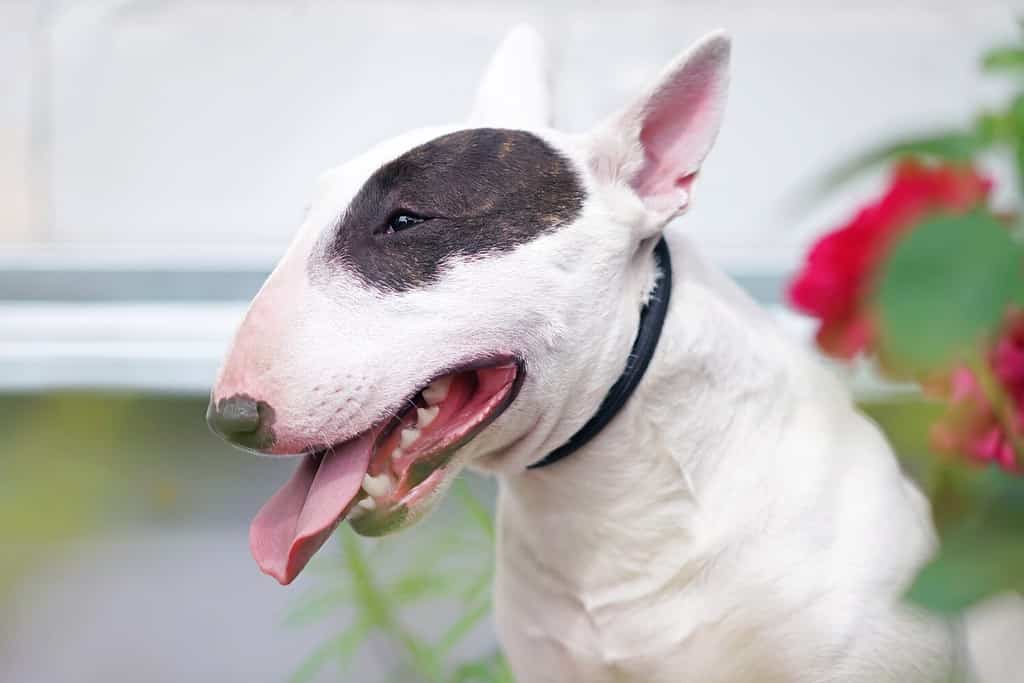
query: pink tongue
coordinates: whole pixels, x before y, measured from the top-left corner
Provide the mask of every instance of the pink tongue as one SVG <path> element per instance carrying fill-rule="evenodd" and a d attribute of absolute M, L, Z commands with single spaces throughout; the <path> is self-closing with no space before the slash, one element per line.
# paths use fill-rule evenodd
<path fill-rule="evenodd" d="M 368 433 L 324 454 L 318 464 L 316 456 L 307 455 L 292 477 L 258 512 L 250 528 L 250 546 L 252 554 L 261 570 L 285 586 L 294 580 L 318 549 L 326 542 L 360 489 L 373 449 L 375 434 Z"/>

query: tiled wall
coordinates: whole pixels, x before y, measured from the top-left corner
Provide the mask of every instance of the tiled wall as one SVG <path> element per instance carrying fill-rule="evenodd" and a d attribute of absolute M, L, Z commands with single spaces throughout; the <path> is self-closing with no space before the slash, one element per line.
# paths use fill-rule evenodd
<path fill-rule="evenodd" d="M 616 107 L 680 48 L 709 28 L 724 26 L 736 37 L 733 88 L 727 123 L 698 187 L 697 205 L 682 225 L 727 263 L 788 264 L 817 229 L 834 219 L 854 196 L 810 217 L 789 211 L 795 193 L 829 166 L 868 143 L 918 126 L 961 123 L 980 102 L 1000 98 L 1000 89 L 981 79 L 975 65 L 984 47 L 1014 37 L 1017 7 L 987 0 L 882 2 L 585 2 L 581 0 L 463 3 L 448 1 L 329 2 L 274 0 L 0 0 L 0 244 L 39 242 L 102 245 L 211 245 L 205 253 L 282 245 L 298 222 L 318 171 L 386 136 L 421 123 L 456 120 L 465 113 L 482 64 L 507 27 L 521 18 L 534 21 L 553 45 L 559 123 L 579 130 Z"/>

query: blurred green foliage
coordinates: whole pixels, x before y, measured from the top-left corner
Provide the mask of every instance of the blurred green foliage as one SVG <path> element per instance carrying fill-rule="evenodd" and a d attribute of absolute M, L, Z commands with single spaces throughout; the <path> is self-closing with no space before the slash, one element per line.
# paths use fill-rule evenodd
<path fill-rule="evenodd" d="M 1009 476 L 996 468 L 989 468 L 979 480 L 984 490 L 962 519 L 946 528 L 941 537 L 942 542 L 937 556 L 922 571 L 908 595 L 911 600 L 940 612 L 956 613 L 983 599 L 1007 590 L 1024 593 L 1024 540 L 1022 534 L 1024 519 L 1024 490 L 1019 481 L 1008 482 Z"/>
<path fill-rule="evenodd" d="M 0 396 L 0 533 L 4 539 L 0 561 L 0 627 L 2 631 L 4 597 L 27 574 L 65 552 L 69 544 L 134 526 L 193 524 L 198 519 L 250 517 L 253 511 L 253 490 L 275 486 L 266 475 L 268 466 L 290 471 L 292 463 L 258 463 L 209 434 L 203 419 L 206 402 L 203 398 L 110 392 L 60 392 Z M 383 652 L 375 664 L 391 664 L 398 682 L 511 683 L 512 677 L 498 651 L 474 657 L 473 645 L 490 641 L 485 628 L 491 612 L 490 594 L 494 559 L 492 512 L 484 502 L 490 492 L 472 493 L 486 483 L 473 477 L 458 481 L 444 507 L 415 534 L 404 536 L 400 543 L 358 537 L 347 529 L 338 533 L 340 552 L 312 564 L 314 584 L 287 615 L 286 627 L 297 628 L 341 617 L 342 631 L 316 647 L 294 673 L 293 681 L 309 681 L 331 666 L 342 669 L 362 646 Z M 426 635 L 412 628 L 428 626 Z M 245 552 L 242 534 L 238 552 Z"/>
<path fill-rule="evenodd" d="M 210 435 L 203 422 L 205 403 L 203 399 L 123 393 L 65 392 L 0 396 L 0 537 L 4 538 L 0 570 L 0 603 L 22 575 L 68 542 L 90 534 L 140 522 L 172 523 L 194 509 L 196 496 L 219 482 L 245 487 L 238 475 L 241 462 L 238 454 Z"/>
<path fill-rule="evenodd" d="M 944 407 L 940 402 L 921 397 L 878 400 L 862 403 L 861 409 L 875 420 L 887 435 L 908 472 L 917 480 L 932 503 L 933 515 L 941 542 L 939 553 L 922 572 L 908 594 L 909 600 L 943 613 L 957 612 L 982 599 L 1006 590 L 1024 591 L 1024 481 L 995 467 L 982 468 L 967 466 L 957 457 L 935 452 L 929 445 L 929 428 L 942 414 Z"/>
<path fill-rule="evenodd" d="M 345 611 L 350 617 L 343 631 L 317 646 L 295 673 L 290 683 L 304 683 L 314 679 L 325 667 L 333 665 L 344 671 L 361 646 L 376 644 L 386 650 L 393 665 L 396 683 L 512 683 L 512 676 L 500 651 L 466 661 L 457 651 L 491 615 L 490 591 L 494 572 L 494 530 L 491 513 L 473 492 L 465 478 L 460 478 L 452 489 L 460 510 L 442 520 L 435 514 L 418 533 L 402 537 L 403 557 L 414 557 L 414 563 L 402 565 L 394 556 L 397 544 L 378 539 L 360 538 L 346 526 L 339 532 L 341 552 L 326 569 L 325 583 L 306 594 L 287 617 L 289 626 L 306 626 Z M 411 628 L 411 611 L 429 609 L 417 623 L 429 623 L 429 636 Z M 455 614 L 447 623 L 437 623 L 438 611 Z M 444 604 L 447 610 L 435 609 Z"/>
<path fill-rule="evenodd" d="M 1024 255 L 1022 213 L 1018 206 L 1003 216 L 982 209 L 958 216 L 940 216 L 923 221 L 896 244 L 882 270 L 874 294 L 886 364 L 918 375 L 947 370 L 957 363 L 968 364 L 984 384 L 987 375 L 986 344 L 991 344 L 1010 305 L 1024 306 Z M 943 405 L 923 399 L 874 402 L 863 407 L 888 435 L 906 468 L 921 482 L 930 499 L 942 546 L 908 592 L 911 601 L 941 612 L 957 612 L 979 600 L 1005 590 L 1024 591 L 1024 480 L 991 467 L 981 468 L 931 451 L 928 428 L 941 415 Z M 819 186 L 821 193 L 829 192 L 865 172 L 910 156 L 960 164 L 978 164 L 981 155 L 1003 155 L 1014 163 L 1017 188 L 1024 190 L 1024 42 L 994 48 L 983 57 L 981 67 L 991 74 L 1011 78 L 1018 91 L 1003 108 L 980 112 L 968 126 L 886 143 L 834 169 Z M 994 406 L 1005 397 L 993 396 L 991 382 L 985 387 Z"/>
<path fill-rule="evenodd" d="M 1010 303 L 1024 302 L 1024 278 L 1020 272 L 1024 259 L 1024 248 L 995 217 L 982 209 L 962 215 L 940 215 L 923 222 L 897 243 L 883 265 L 876 291 L 883 351 L 894 365 L 914 373 L 924 373 L 944 369 L 969 356 L 1002 322 Z"/>

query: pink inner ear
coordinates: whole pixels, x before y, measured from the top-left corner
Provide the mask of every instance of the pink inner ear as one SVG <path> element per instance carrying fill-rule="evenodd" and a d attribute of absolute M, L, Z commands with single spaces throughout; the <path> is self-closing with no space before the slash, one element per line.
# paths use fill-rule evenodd
<path fill-rule="evenodd" d="M 647 199 L 659 198 L 658 204 L 679 199 L 685 204 L 690 185 L 714 140 L 720 120 L 723 90 L 719 57 L 713 53 L 707 52 L 691 59 L 665 83 L 656 92 L 647 104 L 639 138 L 645 154 L 645 162 L 632 183 L 639 195 Z"/>

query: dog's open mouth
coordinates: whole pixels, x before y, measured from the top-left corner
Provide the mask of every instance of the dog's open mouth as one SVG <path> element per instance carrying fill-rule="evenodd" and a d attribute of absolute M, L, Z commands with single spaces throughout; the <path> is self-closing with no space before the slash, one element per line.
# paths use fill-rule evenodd
<path fill-rule="evenodd" d="M 305 457 L 293 476 L 257 513 L 250 530 L 251 551 L 262 571 L 286 585 L 294 579 L 342 521 L 348 518 L 356 531 L 365 535 L 381 535 L 405 526 L 424 514 L 454 476 L 449 465 L 455 452 L 495 418 L 513 401 L 522 377 L 521 367 L 514 361 L 457 371 L 436 379 L 408 400 L 399 416 L 376 425 L 355 438 Z"/>

